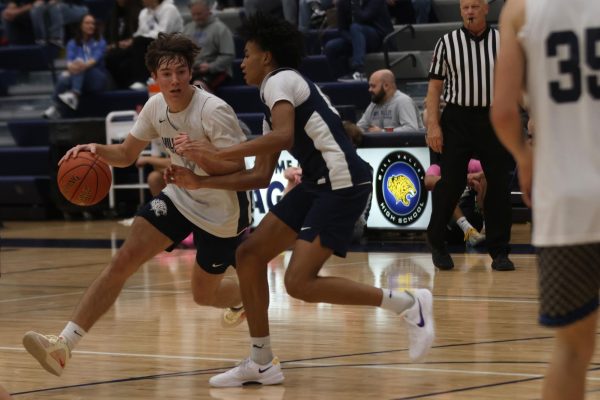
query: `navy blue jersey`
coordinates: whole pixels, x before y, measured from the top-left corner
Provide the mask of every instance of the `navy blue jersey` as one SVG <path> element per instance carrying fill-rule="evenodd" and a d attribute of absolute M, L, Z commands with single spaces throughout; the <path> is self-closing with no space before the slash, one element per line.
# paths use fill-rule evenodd
<path fill-rule="evenodd" d="M 302 170 L 302 179 L 304 183 L 318 185 L 323 188 L 334 190 L 350 187 L 371 182 L 372 176 L 367 163 L 359 157 L 351 141 L 346 133 L 339 115 L 326 97 L 315 84 L 305 78 L 296 71 L 291 69 L 280 69 L 272 72 L 266 77 L 261 86 L 261 99 L 265 105 L 265 120 L 268 125 L 268 130 L 272 129 L 270 108 L 278 101 L 283 100 L 289 101 L 295 108 L 294 142 L 290 152 L 298 161 Z"/>

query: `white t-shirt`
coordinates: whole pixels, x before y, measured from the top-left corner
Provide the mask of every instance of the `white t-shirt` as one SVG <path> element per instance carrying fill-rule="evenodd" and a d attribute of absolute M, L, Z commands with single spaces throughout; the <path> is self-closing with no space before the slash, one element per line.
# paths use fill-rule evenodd
<path fill-rule="evenodd" d="M 188 160 L 174 152 L 174 139 L 179 133 L 186 132 L 192 140 L 206 139 L 218 148 L 228 147 L 246 140 L 233 109 L 221 99 L 198 88 L 194 88 L 195 92 L 187 108 L 177 113 L 168 112 L 166 103 L 161 93 L 150 98 L 143 108 L 131 131 L 132 135 L 138 139 L 148 141 L 160 137 L 172 164 L 188 168 L 198 175 L 204 176 L 208 174 L 192 161 Z M 215 236 L 222 237 L 230 237 L 235 236 L 248 225 L 250 221 L 239 221 L 240 215 L 248 215 L 248 220 L 251 212 L 240 213 L 240 205 L 236 191 L 209 189 L 186 190 L 169 183 L 163 191 L 186 218 L 196 225 Z"/>
<path fill-rule="evenodd" d="M 600 159 L 598 155 L 600 144 L 600 71 L 594 67 L 600 55 L 597 34 L 600 28 L 600 0 L 573 0 L 566 2 L 559 0 L 527 0 L 526 5 L 526 21 L 519 35 L 527 54 L 527 83 L 532 115 L 535 123 L 534 144 L 533 209 L 533 244 L 540 246 L 554 246 L 582 244 L 600 241 Z"/>

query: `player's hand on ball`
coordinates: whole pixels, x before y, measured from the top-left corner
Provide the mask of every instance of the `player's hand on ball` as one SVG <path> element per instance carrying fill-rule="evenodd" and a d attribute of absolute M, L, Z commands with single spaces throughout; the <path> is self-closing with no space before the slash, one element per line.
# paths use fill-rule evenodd
<path fill-rule="evenodd" d="M 85 151 L 93 153 L 91 154 L 96 154 L 96 149 L 97 151 L 96 145 L 95 143 L 91 143 L 89 144 L 85 144 L 77 145 L 67 151 L 63 157 L 59 160 L 58 165 L 59 165 L 66 160 L 70 158 L 76 158 L 79 153 L 80 152 Z"/>

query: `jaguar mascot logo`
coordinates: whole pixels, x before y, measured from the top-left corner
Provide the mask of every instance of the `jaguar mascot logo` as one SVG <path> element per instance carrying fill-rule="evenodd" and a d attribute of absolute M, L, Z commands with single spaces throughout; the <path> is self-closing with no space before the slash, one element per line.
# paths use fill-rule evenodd
<path fill-rule="evenodd" d="M 157 199 L 153 199 L 151 202 L 151 210 L 155 213 L 156 217 L 167 215 L 167 205 L 163 200 Z"/>
<path fill-rule="evenodd" d="M 427 192 L 424 187 L 424 180 L 425 170 L 419 161 L 410 153 L 403 151 L 395 151 L 385 156 L 379 166 L 376 176 L 376 193 L 378 206 L 384 217 L 393 224 L 401 226 L 409 226 L 416 222 L 425 211 L 428 199 Z"/>
<path fill-rule="evenodd" d="M 413 182 L 405 175 L 399 175 L 390 177 L 387 182 L 387 188 L 390 193 L 395 197 L 396 203 L 401 202 L 405 206 L 410 206 L 410 199 L 414 197 L 417 193 L 417 190 Z"/>

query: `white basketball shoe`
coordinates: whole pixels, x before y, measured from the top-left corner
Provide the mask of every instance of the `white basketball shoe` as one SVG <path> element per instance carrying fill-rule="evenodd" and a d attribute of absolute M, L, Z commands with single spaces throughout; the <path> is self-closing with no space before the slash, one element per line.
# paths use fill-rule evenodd
<path fill-rule="evenodd" d="M 272 361 L 264 365 L 260 365 L 248 358 L 244 360 L 237 366 L 225 372 L 210 378 L 209 383 L 212 387 L 238 387 L 255 383 L 266 385 L 274 385 L 282 383 L 284 378 L 278 358 L 274 357 Z"/>
<path fill-rule="evenodd" d="M 414 305 L 403 314 L 408 330 L 409 342 L 409 356 L 413 362 L 422 360 L 429 351 L 433 343 L 435 336 L 435 329 L 433 315 L 433 298 L 431 292 L 427 289 L 416 289 L 411 292 L 415 299 Z"/>

